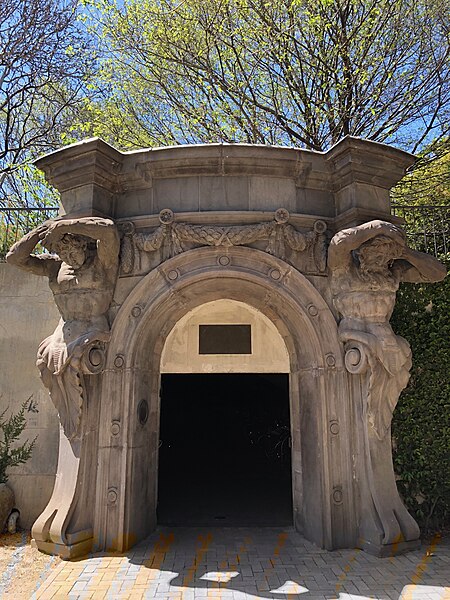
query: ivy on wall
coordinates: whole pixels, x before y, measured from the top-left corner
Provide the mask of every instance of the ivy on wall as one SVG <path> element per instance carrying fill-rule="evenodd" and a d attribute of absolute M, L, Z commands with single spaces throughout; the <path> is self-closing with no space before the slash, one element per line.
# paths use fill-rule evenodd
<path fill-rule="evenodd" d="M 398 479 L 397 483 L 405 504 L 418 521 L 423 534 L 450 527 L 450 310 L 450 276 L 439 284 L 402 284 L 398 294 L 396 307 L 391 321 L 394 331 L 408 340 L 413 351 L 413 365 L 409 384 L 402 394 L 395 411 L 392 425 L 394 468 Z"/>

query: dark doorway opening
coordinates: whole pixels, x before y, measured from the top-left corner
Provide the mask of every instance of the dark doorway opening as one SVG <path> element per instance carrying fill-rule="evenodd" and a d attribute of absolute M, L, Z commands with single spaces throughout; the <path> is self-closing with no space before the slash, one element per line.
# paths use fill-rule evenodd
<path fill-rule="evenodd" d="M 161 380 L 161 406 L 158 493 L 158 523 L 168 525 L 292 525 L 292 500 L 289 395 L 289 375 L 283 374 L 163 374 Z"/>

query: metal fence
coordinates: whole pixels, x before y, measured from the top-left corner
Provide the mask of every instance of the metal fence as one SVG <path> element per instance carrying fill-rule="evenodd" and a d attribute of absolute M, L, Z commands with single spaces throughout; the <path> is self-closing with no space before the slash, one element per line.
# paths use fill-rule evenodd
<path fill-rule="evenodd" d="M 442 256 L 450 251 L 450 206 L 418 206 L 392 205 L 392 215 L 400 217 L 404 220 L 404 226 L 410 247 L 438 256 Z M 47 219 L 57 217 L 59 207 L 46 207 L 44 208 L 0 208 L 0 262 L 5 260 L 6 253 L 13 243 L 19 239 L 26 233 Z"/>
<path fill-rule="evenodd" d="M 400 217 L 404 220 L 404 227 L 408 240 L 409 246 L 417 250 L 425 252 L 441 257 L 450 251 L 450 206 L 422 206 L 392 205 L 392 215 Z"/>
<path fill-rule="evenodd" d="M 7 252 L 12 245 L 25 234 L 46 220 L 58 216 L 59 207 L 46 207 L 44 208 L 0 208 L 0 262 L 4 262 Z"/>

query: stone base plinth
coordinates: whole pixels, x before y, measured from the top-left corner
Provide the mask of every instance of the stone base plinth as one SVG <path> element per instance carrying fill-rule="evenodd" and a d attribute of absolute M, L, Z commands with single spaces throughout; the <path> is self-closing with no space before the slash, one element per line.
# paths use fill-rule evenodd
<path fill-rule="evenodd" d="M 358 544 L 358 547 L 368 553 L 381 558 L 397 556 L 405 553 L 419 549 L 421 545 L 421 539 L 413 540 L 384 545 L 382 544 L 377 545 L 369 541 L 363 541 Z"/>
<path fill-rule="evenodd" d="M 52 542 L 46 542 L 39 540 L 31 539 L 31 546 L 46 554 L 58 556 L 64 560 L 69 560 L 87 555 L 92 551 L 93 543 L 93 538 L 91 537 L 76 543 L 64 545 Z"/>

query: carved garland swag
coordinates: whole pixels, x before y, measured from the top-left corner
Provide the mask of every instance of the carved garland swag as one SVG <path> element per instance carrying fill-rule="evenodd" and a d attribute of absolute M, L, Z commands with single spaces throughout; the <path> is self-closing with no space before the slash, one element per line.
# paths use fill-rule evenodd
<path fill-rule="evenodd" d="M 134 265 L 135 249 L 145 252 L 161 251 L 161 259 L 164 261 L 187 250 L 185 243 L 201 246 L 230 247 L 249 244 L 262 240 L 267 240 L 266 252 L 282 259 L 286 259 L 286 246 L 297 252 L 305 252 L 319 274 L 326 271 L 326 223 L 321 220 L 315 221 L 312 231 L 301 233 L 288 223 L 290 216 L 286 209 L 280 208 L 275 212 L 273 221 L 256 224 L 235 226 L 199 225 L 182 222 L 175 222 L 173 212 L 169 209 L 165 209 L 160 212 L 159 218 L 161 225 L 149 233 L 135 233 L 134 224 L 129 222 L 120 225 L 122 235 L 121 254 L 121 269 L 123 274 L 130 274 L 133 270 Z"/>

